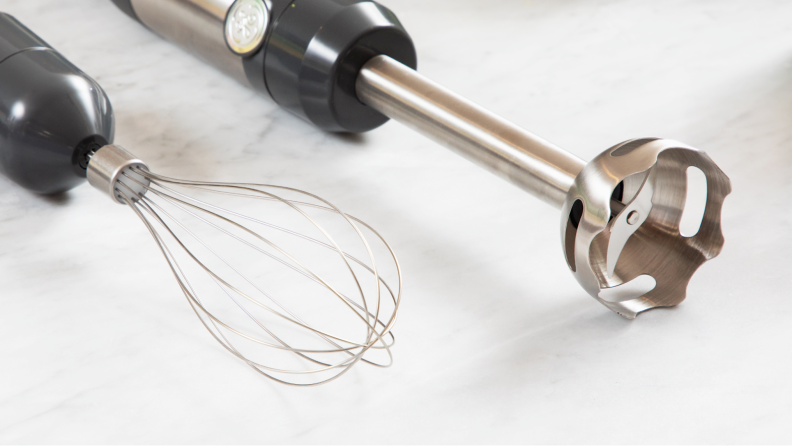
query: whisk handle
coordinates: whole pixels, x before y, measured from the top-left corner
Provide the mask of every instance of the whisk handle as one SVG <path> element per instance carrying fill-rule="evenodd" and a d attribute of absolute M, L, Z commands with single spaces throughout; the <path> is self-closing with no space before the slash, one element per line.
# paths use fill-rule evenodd
<path fill-rule="evenodd" d="M 113 112 L 110 103 L 101 87 L 93 80 L 16 19 L 8 14 L 0 13 L 0 171 L 20 185 L 37 193 L 48 194 L 64 192 L 85 180 L 87 161 L 83 156 L 93 148 L 112 143 L 114 130 Z"/>

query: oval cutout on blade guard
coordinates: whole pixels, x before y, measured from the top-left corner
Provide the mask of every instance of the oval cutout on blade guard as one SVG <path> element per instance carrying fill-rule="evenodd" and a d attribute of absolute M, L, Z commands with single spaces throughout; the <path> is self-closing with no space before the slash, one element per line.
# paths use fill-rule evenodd
<path fill-rule="evenodd" d="M 687 190 L 685 203 L 680 221 L 680 234 L 684 237 L 694 237 L 698 232 L 702 223 L 707 202 L 707 180 L 705 174 L 697 167 L 691 166 L 686 169 L 687 179 Z"/>

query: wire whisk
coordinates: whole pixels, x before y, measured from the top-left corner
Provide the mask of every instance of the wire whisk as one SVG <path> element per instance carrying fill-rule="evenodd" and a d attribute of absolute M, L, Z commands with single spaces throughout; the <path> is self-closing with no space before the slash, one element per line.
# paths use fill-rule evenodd
<path fill-rule="evenodd" d="M 152 172 L 140 161 L 118 146 L 105 146 L 91 156 L 88 172 L 91 184 L 112 193 L 117 202 L 129 205 L 149 230 L 189 303 L 203 325 L 224 348 L 262 375 L 281 383 L 302 386 L 323 384 L 338 378 L 360 361 L 379 367 L 389 367 L 392 363 L 393 329 L 401 298 L 402 278 L 398 260 L 385 239 L 369 225 L 314 194 L 284 186 L 190 181 L 166 177 Z M 396 287 L 389 285 L 383 276 L 395 278 Z M 381 265 L 375 260 L 382 254 L 388 263 Z M 364 233 L 372 234 L 374 243 L 369 242 Z M 264 211 L 266 218 L 255 216 Z"/>

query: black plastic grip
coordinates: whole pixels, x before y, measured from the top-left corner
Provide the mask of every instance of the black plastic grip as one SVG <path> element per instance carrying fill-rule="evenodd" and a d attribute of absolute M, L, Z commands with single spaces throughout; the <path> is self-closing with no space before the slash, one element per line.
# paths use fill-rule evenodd
<path fill-rule="evenodd" d="M 0 13 L 0 62 L 22 50 L 34 48 L 51 48 L 48 44 L 15 19 L 14 17 L 4 13 Z"/>
<path fill-rule="evenodd" d="M 23 187 L 39 193 L 48 194 L 65 191 L 81 183 L 86 175 L 84 154 L 93 147 L 111 143 L 114 135 L 114 122 L 112 108 L 102 88 L 93 80 L 14 18 L 0 12 L 0 50 L 5 57 L 0 60 L 0 171 Z"/>

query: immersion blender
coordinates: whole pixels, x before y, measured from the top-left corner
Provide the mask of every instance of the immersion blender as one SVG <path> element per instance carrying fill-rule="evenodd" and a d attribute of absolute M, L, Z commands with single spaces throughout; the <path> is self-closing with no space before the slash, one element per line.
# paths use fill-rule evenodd
<path fill-rule="evenodd" d="M 685 299 L 687 284 L 700 265 L 718 255 L 724 243 L 720 222 L 722 203 L 731 190 L 729 179 L 705 153 L 679 142 L 657 138 L 632 139 L 610 148 L 588 163 L 416 73 L 416 53 L 411 39 L 393 12 L 375 1 L 363 0 L 112 0 L 121 10 L 140 23 L 271 98 L 286 109 L 322 129 L 334 132 L 366 132 L 393 118 L 426 135 L 561 210 L 561 239 L 568 266 L 585 290 L 604 305 L 629 319 L 651 308 L 677 305 Z M 679 228 L 691 191 L 689 177 L 697 173 L 706 178 L 706 192 L 698 192 L 705 202 L 695 231 L 684 232 Z"/>

